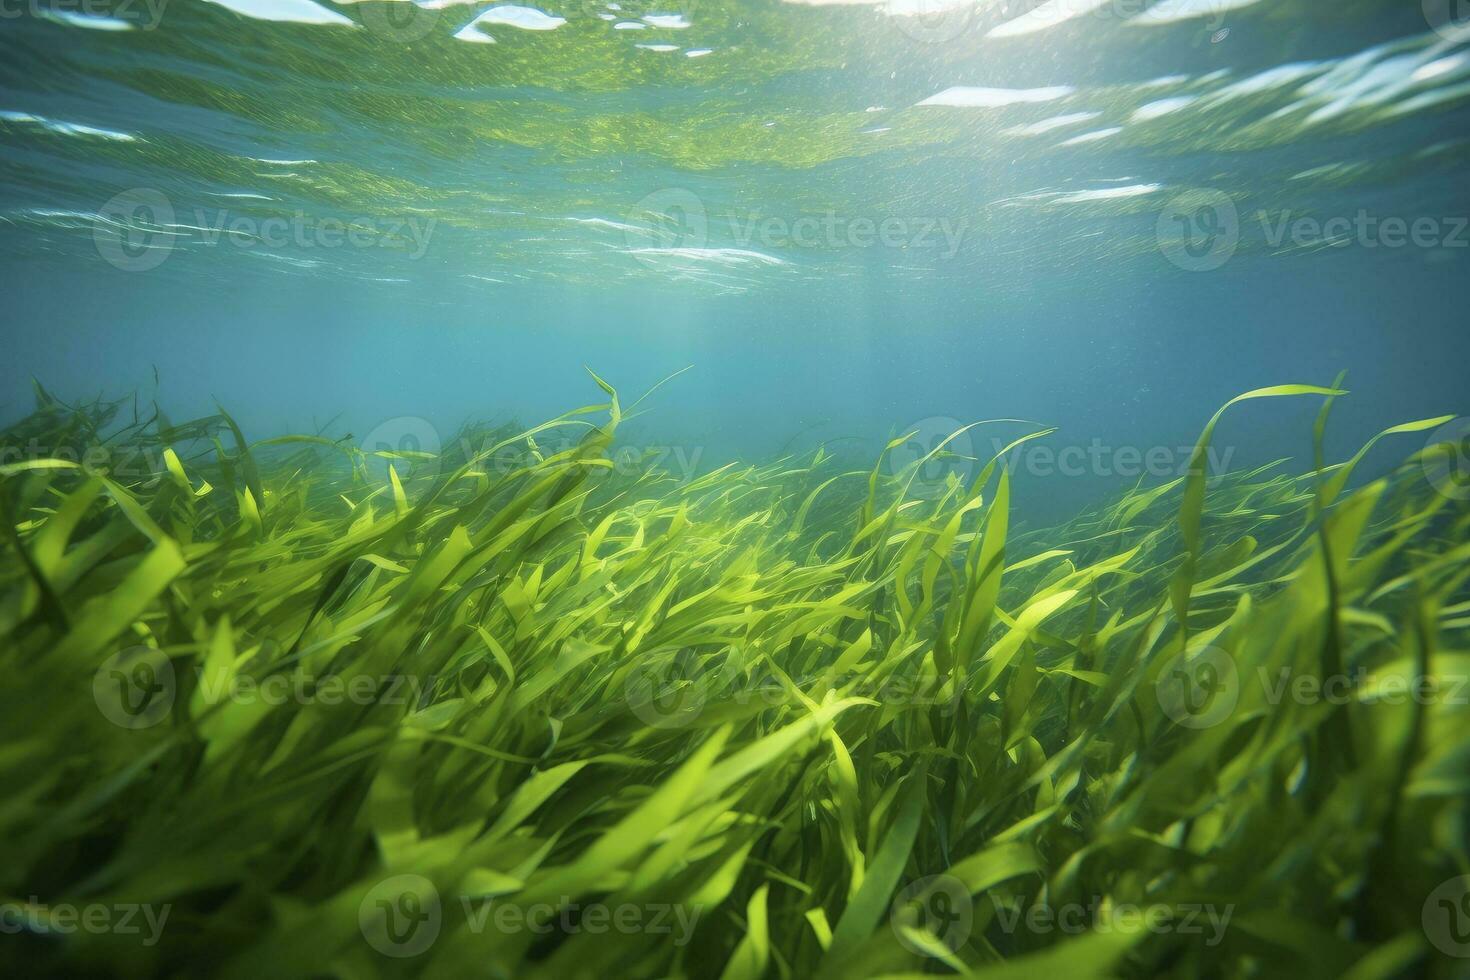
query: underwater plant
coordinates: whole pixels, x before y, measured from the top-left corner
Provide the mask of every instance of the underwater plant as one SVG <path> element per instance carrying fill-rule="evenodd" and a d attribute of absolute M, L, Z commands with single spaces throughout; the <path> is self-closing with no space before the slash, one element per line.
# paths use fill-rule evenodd
<path fill-rule="evenodd" d="M 956 974 L 986 977 L 1451 977 L 1470 954 L 1470 712 L 1464 680 L 1470 670 L 1470 498 L 1425 478 L 1453 448 L 1435 444 L 1378 480 L 1352 481 L 1365 452 L 1329 466 L 1319 447 L 1337 386 L 1284 385 L 1239 396 L 1320 398 L 1315 466 L 1295 476 L 1282 463 L 1207 479 L 1205 463 L 1220 411 L 1206 426 L 1184 478 L 1131 492 L 1060 525 L 1013 533 L 1006 451 L 922 498 L 908 491 L 944 445 L 903 467 L 843 472 L 824 453 L 678 478 L 656 465 L 619 473 L 608 458 L 625 407 L 600 378 L 606 400 L 528 429 L 470 427 L 439 454 L 303 435 L 250 443 L 227 412 L 180 424 L 124 403 L 63 404 L 38 385 L 36 411 L 0 435 L 0 448 L 48 447 L 0 462 L 0 717 L 3 961 L 15 974 L 789 978 Z M 1439 428 L 1441 417 L 1395 426 L 1372 441 Z"/>

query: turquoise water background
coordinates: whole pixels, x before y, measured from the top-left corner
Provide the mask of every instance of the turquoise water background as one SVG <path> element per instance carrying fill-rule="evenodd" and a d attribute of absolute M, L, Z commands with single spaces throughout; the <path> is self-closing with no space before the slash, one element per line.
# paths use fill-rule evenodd
<path fill-rule="evenodd" d="M 0 19 L 0 283 L 5 299 L 0 415 L 8 421 L 29 408 L 31 376 L 65 399 L 139 391 L 181 420 L 225 404 L 253 438 L 309 429 L 358 437 L 419 418 L 445 439 L 467 418 L 539 420 L 599 399 L 584 364 L 633 397 L 685 366 L 620 437 L 694 469 L 818 446 L 868 459 L 893 436 L 913 431 L 918 446 L 977 419 L 1024 419 L 975 430 L 966 448 L 979 459 L 1035 422 L 1058 426 L 1053 452 L 1076 446 L 1079 467 L 1028 459 L 1016 495 L 1039 512 L 1061 513 L 1110 489 L 1165 480 L 1214 408 L 1258 385 L 1349 377 L 1328 445 L 1340 456 L 1396 421 L 1466 411 L 1470 26 L 1451 3 L 1054 0 L 1039 5 L 908 0 L 887 3 L 507 4 L 317 3 L 307 0 L 96 2 L 10 4 Z M 1242 406 L 1219 438 L 1231 467 L 1309 454 L 1312 404 Z M 1383 465 L 1418 447 L 1396 444 L 1374 454 Z"/>

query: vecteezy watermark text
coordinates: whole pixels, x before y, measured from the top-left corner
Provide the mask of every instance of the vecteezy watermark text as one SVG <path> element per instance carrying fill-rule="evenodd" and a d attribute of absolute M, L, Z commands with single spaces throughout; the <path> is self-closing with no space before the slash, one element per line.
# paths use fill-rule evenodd
<path fill-rule="evenodd" d="M 477 935 L 490 931 L 506 934 L 571 935 L 643 934 L 667 937 L 672 946 L 681 947 L 690 942 L 702 911 L 696 906 L 667 903 L 632 903 L 575 902 L 567 895 L 554 902 L 517 902 L 513 896 L 463 895 L 458 896 L 458 911 L 468 932 Z M 409 873 L 386 878 L 367 892 L 359 907 L 359 927 L 368 944 L 387 957 L 404 958 L 420 955 L 433 945 L 442 929 L 446 906 L 436 886 L 424 876 Z"/>
<path fill-rule="evenodd" d="M 141 936 L 141 946 L 152 947 L 158 943 L 172 908 L 171 904 L 155 905 L 144 903 L 98 903 L 80 904 L 60 903 L 48 904 L 33 896 L 26 902 L 0 902 L 0 934 L 13 935 L 22 933 L 67 935 L 77 933 Z"/>
<path fill-rule="evenodd" d="M 1059 446 L 1045 439 L 1012 446 L 1008 439 L 992 437 L 987 441 L 954 417 L 932 416 L 908 425 L 908 437 L 891 450 L 885 459 L 890 475 L 907 479 L 907 492 L 914 497 L 940 496 L 951 476 L 965 482 L 973 478 L 986 460 L 1006 454 L 1002 463 L 1011 473 L 1040 478 L 1150 478 L 1166 480 L 1187 475 L 1194 460 L 1194 445 L 1111 445 L 1098 438 Z M 1226 473 L 1236 452 L 1233 446 L 1209 446 L 1202 462 L 1208 474 Z"/>
<path fill-rule="evenodd" d="M 914 40 L 926 43 L 947 43 L 989 24 L 986 34 L 997 37 L 1024 35 L 1039 27 L 1071 21 L 1095 23 L 1105 21 L 1125 22 L 1140 17 L 1147 21 L 1153 0 L 1051 0 L 1036 14 L 1037 5 L 1011 0 L 1004 0 L 988 6 L 968 0 L 890 0 L 879 8 L 883 14 L 893 19 L 900 31 Z M 1237 0 L 1200 0 L 1190 4 L 1187 18 L 1202 24 L 1202 32 L 1213 39 L 1222 27 L 1227 12 L 1241 5 Z M 992 22 L 991 13 L 1000 19 Z"/>
<path fill-rule="evenodd" d="M 57 20 L 83 18 L 110 23 L 116 29 L 135 27 L 144 30 L 152 30 L 158 26 L 170 0 L 0 0 L 0 20 L 10 20 L 28 16 Z"/>
<path fill-rule="evenodd" d="M 919 218 L 888 216 L 878 219 L 867 217 L 844 217 L 833 210 L 819 215 L 806 215 L 792 219 L 786 217 L 754 214 L 727 217 L 731 241 L 742 247 L 761 246 L 783 248 L 831 249 L 848 247 L 852 248 L 939 249 L 943 258 L 952 258 L 960 248 L 967 225 L 966 218 L 931 217 Z"/>
<path fill-rule="evenodd" d="M 1361 208 L 1351 216 L 1341 215 L 1322 218 L 1309 215 L 1297 215 L 1288 208 L 1277 212 L 1257 211 L 1256 216 L 1267 243 L 1273 247 L 1289 244 L 1296 247 L 1326 246 L 1335 247 L 1359 246 L 1367 249 L 1430 248 L 1465 248 L 1470 245 L 1470 236 L 1466 234 L 1470 219 L 1464 216 L 1418 216 L 1410 218 L 1395 215 L 1379 216 Z"/>
<path fill-rule="evenodd" d="M 1206 946 L 1214 947 L 1223 940 L 1235 907 L 1232 903 L 1218 907 L 1212 903 L 1116 903 L 1097 896 L 1087 903 L 1065 903 L 1055 906 L 1045 903 L 1034 904 L 1024 910 L 1018 906 L 1008 906 L 992 897 L 998 923 L 1004 932 L 1013 933 L 1019 930 L 1038 934 L 1056 931 L 1068 934 L 1147 931 L 1157 934 L 1201 935 Z"/>
<path fill-rule="evenodd" d="M 299 208 L 288 214 L 256 215 L 221 209 L 193 208 L 192 221 L 182 220 L 170 197 L 153 188 L 135 188 L 115 195 L 100 208 L 93 223 L 93 240 L 99 254 L 110 264 L 124 271 L 148 271 L 164 263 L 176 246 L 187 241 L 214 247 L 222 243 L 246 250 L 259 247 L 276 251 L 299 251 L 378 248 L 401 252 L 411 261 L 424 257 L 438 219 L 365 215 L 348 217 L 313 215 Z"/>
<path fill-rule="evenodd" d="M 947 713 L 958 707 L 962 685 L 909 666 L 877 674 L 858 669 L 817 671 L 809 674 L 781 675 L 759 671 L 745 672 L 736 657 L 699 658 L 688 647 L 651 656 L 626 673 L 623 682 L 623 696 L 631 711 L 649 727 L 669 729 L 691 725 L 711 701 L 722 706 L 801 707 L 809 691 L 840 690 L 844 696 L 868 697 L 889 706 L 928 707 Z"/>
<path fill-rule="evenodd" d="M 1097 896 L 1088 901 L 1053 904 L 1043 901 L 1027 906 L 1001 900 L 987 892 L 994 911 L 993 923 L 1008 936 L 1023 932 L 1038 935 L 1057 932 L 1069 935 L 1120 932 L 1199 936 L 1206 947 L 1215 947 L 1223 941 L 1236 906 L 1186 902 L 1120 903 L 1109 897 Z M 976 919 L 975 900 L 966 884 L 954 875 L 938 874 L 915 880 L 900 890 L 890 908 L 890 924 L 902 945 L 921 956 L 939 956 L 959 950 L 971 937 Z"/>
<path fill-rule="evenodd" d="M 329 707 L 341 704 L 368 705 L 378 704 L 414 706 L 423 703 L 425 690 L 432 688 L 437 678 L 400 674 L 342 676 L 337 674 L 317 676 L 301 671 L 273 673 L 258 678 L 242 672 L 214 678 L 201 667 L 195 667 L 193 689 L 202 706 L 257 704 L 267 706 L 318 704 Z M 109 658 L 97 669 L 92 681 L 94 700 L 105 718 L 126 729 L 149 728 L 168 718 L 179 691 L 179 674 L 170 658 L 160 649 L 139 646 L 127 648 Z"/>
<path fill-rule="evenodd" d="M 1362 666 L 1353 671 L 1322 676 L 1309 672 L 1297 672 L 1284 666 L 1273 670 L 1263 667 L 1257 668 L 1257 678 L 1265 694 L 1267 703 L 1275 705 L 1288 701 L 1303 705 L 1324 703 L 1338 705 L 1356 702 L 1396 705 L 1411 703 L 1428 706 L 1436 704 L 1470 706 L 1470 677 L 1462 675 L 1411 675 L 1394 673 L 1375 675 Z"/>
<path fill-rule="evenodd" d="M 1039 477 L 1114 477 L 1135 478 L 1144 476 L 1165 479 L 1188 475 L 1195 446 L 1111 446 L 1094 437 L 1086 446 L 1070 445 L 1057 448 L 1041 443 L 1031 443 L 1013 449 L 1008 467 L 1013 471 Z M 1235 452 L 1235 447 L 1218 448 L 1212 445 L 1206 451 L 1205 468 L 1208 473 L 1225 473 Z M 994 439 L 992 449 L 996 454 L 1005 448 L 1005 443 Z"/>
<path fill-rule="evenodd" d="M 631 209 L 622 227 L 631 253 L 645 263 L 661 263 L 671 260 L 691 260 L 702 253 L 721 250 L 776 261 L 759 250 L 879 248 L 935 251 L 946 260 L 958 253 L 968 228 L 968 220 L 962 216 L 848 216 L 833 210 L 789 216 L 753 212 L 712 215 L 699 196 L 683 188 L 668 188 L 646 195 Z"/>
<path fill-rule="evenodd" d="M 1462 249 L 1470 246 L 1470 217 L 1463 215 L 1384 215 L 1362 208 L 1351 214 L 1323 215 L 1302 214 L 1291 209 L 1255 210 L 1252 223 L 1244 221 L 1230 195 L 1208 188 L 1185 189 L 1171 198 L 1157 217 L 1155 233 L 1160 252 L 1175 266 L 1190 272 L 1209 271 L 1220 268 L 1234 256 L 1246 232 L 1252 232 L 1251 240 L 1271 249 L 1361 248 L 1366 250 L 1429 249 Z"/>
<path fill-rule="evenodd" d="M 1362 665 L 1347 671 L 1325 674 L 1283 666 L 1257 665 L 1254 670 L 1241 670 L 1233 654 L 1219 647 L 1207 646 L 1175 655 L 1156 680 L 1156 696 L 1165 714 L 1180 727 L 1199 729 L 1212 727 L 1231 718 L 1241 698 L 1251 689 L 1266 704 L 1274 707 L 1289 703 L 1300 706 L 1361 704 L 1366 705 L 1438 705 L 1463 707 L 1470 703 L 1470 678 L 1462 674 L 1420 674 L 1390 669 L 1374 670 Z"/>

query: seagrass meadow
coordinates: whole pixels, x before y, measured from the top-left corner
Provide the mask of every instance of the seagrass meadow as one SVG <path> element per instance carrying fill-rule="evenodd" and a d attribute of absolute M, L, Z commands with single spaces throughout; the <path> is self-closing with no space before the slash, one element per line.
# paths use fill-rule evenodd
<path fill-rule="evenodd" d="M 0 445 L 55 447 L 1 468 L 0 612 L 3 955 L 11 975 L 830 978 L 950 974 L 983 977 L 1455 977 L 1464 975 L 1470 727 L 1464 679 L 1470 669 L 1470 510 L 1453 445 L 1423 441 L 1448 418 L 1407 421 L 1380 435 L 1406 462 L 1373 480 L 1319 449 L 1341 386 L 1284 385 L 1245 392 L 1205 425 L 1186 476 L 1137 488 L 1054 526 L 1013 529 L 1009 448 L 930 494 L 913 495 L 914 479 L 949 443 L 906 465 L 846 471 L 820 452 L 678 478 L 659 465 L 621 473 L 609 463 L 628 406 L 597 376 L 601 401 L 531 428 L 473 426 L 434 455 L 306 434 L 251 442 L 226 412 L 181 423 L 138 401 L 65 403 L 37 385 L 35 411 L 5 431 Z M 1236 403 L 1264 399 L 1318 402 L 1317 458 L 1210 476 L 1203 465 L 1216 427 Z"/>

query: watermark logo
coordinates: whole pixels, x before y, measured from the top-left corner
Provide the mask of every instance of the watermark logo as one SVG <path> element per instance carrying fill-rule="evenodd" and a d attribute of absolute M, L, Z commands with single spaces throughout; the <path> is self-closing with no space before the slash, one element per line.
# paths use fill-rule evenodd
<path fill-rule="evenodd" d="M 1212 645 L 1194 651 L 1184 651 L 1171 659 L 1156 683 L 1156 694 L 1161 708 L 1169 718 L 1182 727 L 1194 729 L 1210 728 L 1228 718 L 1238 702 L 1240 691 L 1238 670 L 1232 655 Z"/>
<path fill-rule="evenodd" d="M 950 42 L 968 33 L 975 25 L 980 5 L 974 0 L 893 0 L 884 9 L 884 13 L 893 18 L 899 31 L 913 40 L 923 43 L 938 44 Z"/>
<path fill-rule="evenodd" d="M 942 416 L 930 416 L 908 426 L 909 436 L 890 451 L 887 458 L 890 475 L 906 480 L 913 469 L 912 480 L 908 485 L 909 497 L 931 499 L 942 496 L 952 478 L 968 484 L 974 465 L 974 447 L 969 430 L 959 432 L 965 425 L 954 418 Z"/>
<path fill-rule="evenodd" d="M 410 0 L 371 0 L 361 6 L 362 24 L 369 32 L 386 40 L 401 43 L 410 43 L 428 36 L 440 21 L 442 4 L 429 1 L 421 3 Z"/>
<path fill-rule="evenodd" d="M 935 957 L 958 951 L 970 937 L 974 922 L 974 906 L 969 890 L 961 880 L 951 875 L 941 874 L 921 878 L 911 883 L 898 893 L 890 909 L 890 924 L 901 945 L 919 955 Z"/>
<path fill-rule="evenodd" d="M 629 672 L 624 683 L 624 696 L 632 712 L 647 725 L 659 729 L 681 728 L 692 724 L 702 711 L 708 699 L 713 681 L 711 672 L 703 669 L 691 652 L 682 650 L 673 655 L 643 662 Z"/>
<path fill-rule="evenodd" d="M 1432 30 L 1442 38 L 1450 42 L 1464 41 L 1470 34 L 1470 0 L 1422 0 L 1422 10 L 1426 21 Z"/>
<path fill-rule="evenodd" d="M 161 265 L 172 253 L 174 234 L 168 230 L 175 222 L 175 213 L 170 199 L 159 190 L 148 188 L 133 188 L 115 195 L 102 205 L 93 224 L 93 240 L 99 255 L 114 267 L 127 272 L 149 271 Z"/>
<path fill-rule="evenodd" d="M 442 911 L 439 893 L 431 881 L 418 874 L 402 874 L 381 881 L 368 892 L 359 907 L 359 925 L 363 936 L 376 951 L 390 957 L 405 958 L 416 956 L 427 950 L 437 939 L 442 923 Z"/>
<path fill-rule="evenodd" d="M 1422 909 L 1421 923 L 1429 940 L 1441 952 L 1454 958 L 1470 958 L 1470 875 L 1463 875 L 1442 883 L 1428 895 Z"/>
<path fill-rule="evenodd" d="M 1155 230 L 1158 247 L 1167 260 L 1180 269 L 1192 272 L 1210 271 L 1220 268 L 1234 255 L 1240 239 L 1239 215 L 1233 200 L 1221 191 L 1205 188 L 1184 190 L 1171 198 L 1157 217 Z"/>
<path fill-rule="evenodd" d="M 359 447 L 371 463 L 370 475 L 377 479 L 387 481 L 387 468 L 394 466 L 401 480 L 407 477 L 432 477 L 437 475 L 440 469 L 442 445 L 437 428 L 425 418 L 410 416 L 400 416 L 385 420 L 372 429 L 360 442 Z"/>
<path fill-rule="evenodd" d="M 92 684 L 94 699 L 101 713 L 111 722 L 125 729 L 141 729 L 154 726 L 167 717 L 173 705 L 176 693 L 176 680 L 172 661 L 161 651 L 153 647 L 135 646 L 116 653 L 101 665 L 94 675 Z"/>
<path fill-rule="evenodd" d="M 702 200 L 690 190 L 668 187 L 644 196 L 629 213 L 625 238 L 634 257 L 644 264 L 653 267 L 668 268 L 670 263 L 693 265 L 693 257 L 686 250 L 703 250 L 709 242 L 709 226 L 707 213 Z"/>
<path fill-rule="evenodd" d="M 1419 457 L 1425 477 L 1438 493 L 1452 500 L 1470 500 L 1470 417 L 1463 417 L 1441 426 L 1432 433 Z"/>

